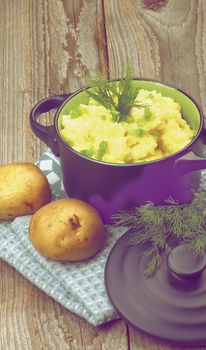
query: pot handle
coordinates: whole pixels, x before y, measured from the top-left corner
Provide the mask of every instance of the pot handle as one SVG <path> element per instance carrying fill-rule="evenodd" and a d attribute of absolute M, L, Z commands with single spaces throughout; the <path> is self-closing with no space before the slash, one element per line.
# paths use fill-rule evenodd
<path fill-rule="evenodd" d="M 58 109 L 68 97 L 72 95 L 73 94 L 63 94 L 61 95 L 57 95 L 49 97 L 38 102 L 33 108 L 30 114 L 30 125 L 32 130 L 37 137 L 38 137 L 51 148 L 52 152 L 57 156 L 59 156 L 59 154 L 58 141 L 56 137 L 56 133 L 54 125 L 49 126 L 45 126 L 39 123 L 38 122 L 37 120 L 41 114 L 45 113 L 53 109 Z"/>
<path fill-rule="evenodd" d="M 198 156 L 193 152 L 191 151 L 181 157 L 177 159 L 174 163 L 174 171 L 176 175 L 181 175 L 192 171 L 206 169 L 206 158 Z"/>

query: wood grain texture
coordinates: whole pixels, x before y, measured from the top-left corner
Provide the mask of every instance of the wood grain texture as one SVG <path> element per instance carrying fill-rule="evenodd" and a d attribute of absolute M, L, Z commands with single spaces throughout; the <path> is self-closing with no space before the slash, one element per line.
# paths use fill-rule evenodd
<path fill-rule="evenodd" d="M 128 61 L 134 65 L 134 75 L 160 79 L 176 85 L 191 93 L 206 112 L 206 2 L 201 0 L 52 0 L 0 0 L 0 7 L 0 137 L 0 164 L 15 161 L 35 161 L 47 147 L 30 131 L 29 118 L 30 110 L 37 101 L 51 95 L 71 92 L 85 85 L 85 76 L 96 71 L 101 71 L 105 77 L 116 78 L 121 75 L 122 68 Z M 0 350 L 60 349 L 83 350 L 164 350 L 181 349 L 159 343 L 126 325 L 123 321 L 117 321 L 95 328 L 82 319 L 62 307 L 39 290 L 7 264 L 0 261 Z M 40 118 L 43 123 L 52 123 L 53 111 Z"/>

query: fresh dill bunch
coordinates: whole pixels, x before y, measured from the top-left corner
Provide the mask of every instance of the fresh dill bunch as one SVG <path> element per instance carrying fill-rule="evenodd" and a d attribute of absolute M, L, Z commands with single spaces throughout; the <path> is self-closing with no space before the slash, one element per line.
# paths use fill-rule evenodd
<path fill-rule="evenodd" d="M 144 254 L 145 259 L 148 255 L 150 256 L 150 259 L 144 271 L 145 276 L 146 278 L 151 277 L 160 266 L 161 262 L 161 255 L 158 248 L 156 247 L 154 247 L 152 251 L 151 249 L 148 254 Z"/>
<path fill-rule="evenodd" d="M 152 203 L 148 203 L 143 206 L 134 208 L 128 211 L 123 211 L 113 215 L 114 223 L 115 226 L 121 226 L 133 229 L 132 231 L 129 244 L 143 247 L 143 256 L 148 259 L 149 259 L 146 267 L 144 272 L 146 277 L 149 277 L 153 275 L 160 265 L 161 261 L 161 253 L 166 250 L 168 251 L 169 247 L 167 242 L 168 236 L 167 228 L 165 224 L 165 213 L 162 207 L 155 207 Z"/>
<path fill-rule="evenodd" d="M 191 250 L 194 255 L 196 256 L 201 255 L 205 255 L 206 245 L 206 228 L 200 227 L 199 226 L 199 230 L 195 232 L 192 232 L 189 230 L 184 234 L 183 241 L 185 248 Z"/>
<path fill-rule="evenodd" d="M 122 226 L 132 230 L 129 244 L 142 247 L 143 255 L 147 260 L 147 264 L 144 272 L 146 277 L 149 277 L 153 275 L 161 264 L 161 256 L 164 251 L 169 252 L 171 249 L 174 242 L 183 244 L 186 249 L 190 249 L 194 255 L 201 255 L 206 254 L 206 193 L 200 192 L 194 194 L 194 200 L 188 205 L 179 205 L 179 203 L 171 198 L 165 201 L 165 205 L 160 206 L 156 206 L 151 203 L 148 203 L 139 207 L 132 208 L 131 210 L 119 212 L 113 216 L 115 226 Z"/>
<path fill-rule="evenodd" d="M 130 113 L 132 107 L 142 108 L 146 106 L 135 101 L 140 90 L 136 87 L 132 78 L 133 72 L 131 65 L 127 64 L 125 73 L 124 75 L 124 71 L 120 80 L 108 81 L 97 75 L 93 77 L 87 77 L 86 80 L 87 84 L 93 89 L 87 89 L 86 92 L 89 96 L 102 105 L 111 111 L 114 121 L 119 122 L 123 121 Z"/>

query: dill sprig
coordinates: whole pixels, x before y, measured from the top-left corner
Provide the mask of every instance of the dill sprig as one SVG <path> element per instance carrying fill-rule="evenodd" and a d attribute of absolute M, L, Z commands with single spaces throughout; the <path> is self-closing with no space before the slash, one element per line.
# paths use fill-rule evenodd
<path fill-rule="evenodd" d="M 144 104 L 135 102 L 139 92 L 139 89 L 136 87 L 132 78 L 133 72 L 131 65 L 126 65 L 125 75 L 123 71 L 121 79 L 119 81 L 115 80 L 113 81 L 109 81 L 104 79 L 100 76 L 96 75 L 95 77 L 87 77 L 86 80 L 87 84 L 93 89 L 87 89 L 86 91 L 88 95 L 103 106 L 111 111 L 114 121 L 119 122 L 123 121 L 130 114 L 131 108 L 135 106 L 138 108 L 142 108 L 146 106 Z"/>
<path fill-rule="evenodd" d="M 203 192 L 194 193 L 194 200 L 188 205 L 179 205 L 178 202 L 171 198 L 166 201 L 165 205 L 160 206 L 156 206 L 150 203 L 132 209 L 127 211 L 123 211 L 118 213 L 113 216 L 115 226 L 122 226 L 132 230 L 130 241 L 130 244 L 143 247 L 143 256 L 148 259 L 144 273 L 147 278 L 153 275 L 161 264 L 161 256 L 164 251 L 168 252 L 171 250 L 173 242 L 184 244 L 185 248 L 191 250 L 194 255 L 206 255 L 206 194 Z"/>

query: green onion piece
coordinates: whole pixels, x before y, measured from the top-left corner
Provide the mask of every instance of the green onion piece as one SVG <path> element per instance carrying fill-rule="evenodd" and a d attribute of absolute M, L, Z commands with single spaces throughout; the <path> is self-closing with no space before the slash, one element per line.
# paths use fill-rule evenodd
<path fill-rule="evenodd" d="M 73 119 L 77 118 L 82 114 L 82 110 L 80 106 L 77 106 L 76 108 L 69 111 L 68 112 L 69 116 L 70 114 L 71 119 Z"/>
<path fill-rule="evenodd" d="M 99 145 L 99 150 L 98 148 L 96 156 L 97 160 L 102 160 L 103 157 L 107 150 L 108 144 L 109 143 L 105 141 L 101 141 Z"/>
<path fill-rule="evenodd" d="M 92 157 L 93 153 L 93 150 L 89 150 L 85 149 L 83 150 L 81 150 L 80 153 L 85 156 L 90 157 Z"/>
<path fill-rule="evenodd" d="M 130 135 L 134 136 L 141 137 L 145 135 L 145 130 L 141 128 L 139 128 L 130 132 Z"/>
<path fill-rule="evenodd" d="M 70 139 L 67 139 L 66 142 L 67 142 L 69 146 L 73 147 L 74 146 L 74 142 Z"/>
<path fill-rule="evenodd" d="M 145 134 L 145 130 L 144 129 L 138 128 L 136 131 L 137 136 L 141 137 Z"/>
<path fill-rule="evenodd" d="M 149 107 L 146 107 L 144 111 L 144 120 L 145 118 L 148 122 L 152 117 L 152 114 Z"/>

